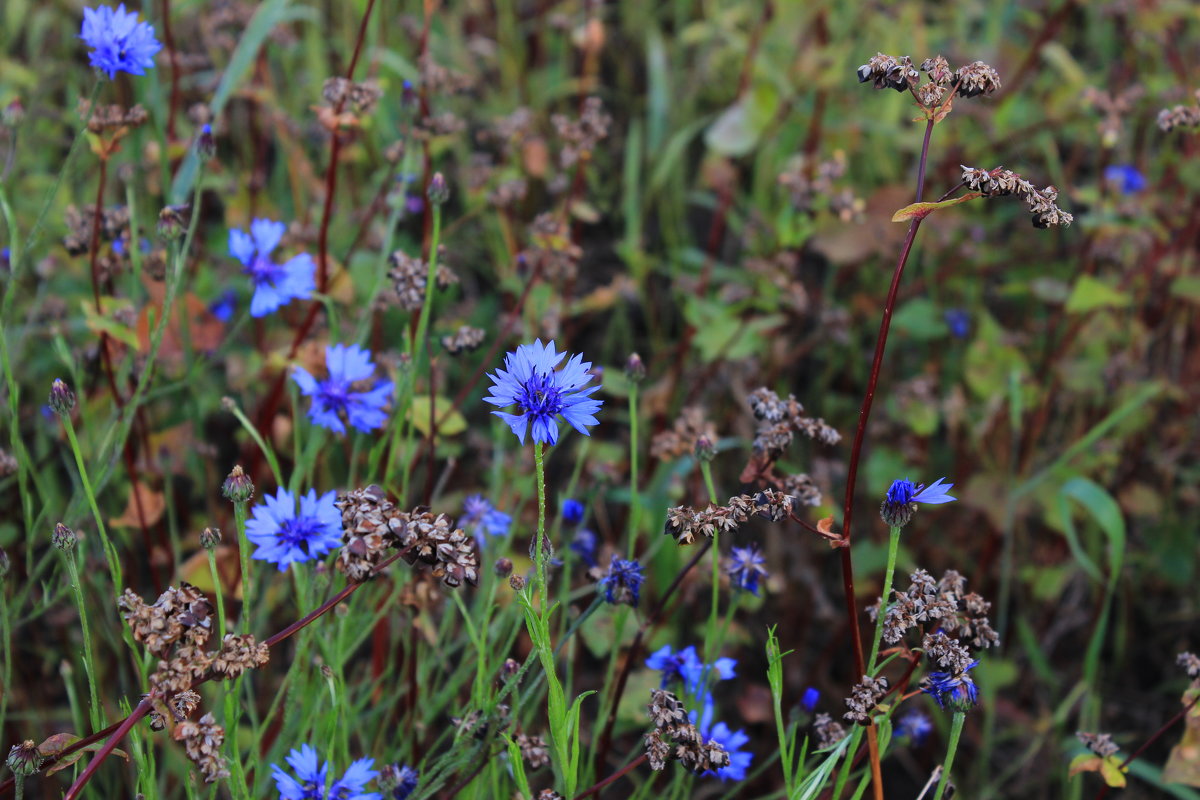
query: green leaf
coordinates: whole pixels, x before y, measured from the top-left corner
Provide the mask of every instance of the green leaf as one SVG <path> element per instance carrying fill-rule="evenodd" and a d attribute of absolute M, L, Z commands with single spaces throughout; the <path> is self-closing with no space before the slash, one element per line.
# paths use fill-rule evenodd
<path fill-rule="evenodd" d="M 1120 763 L 1114 755 L 1103 759 L 1100 765 L 1100 772 L 1105 781 L 1108 786 L 1116 788 L 1122 788 L 1126 786 L 1126 779 L 1120 766 Z"/>
<path fill-rule="evenodd" d="M 1080 313 L 1106 307 L 1124 307 L 1129 305 L 1131 300 L 1128 294 L 1121 292 L 1090 276 L 1084 274 L 1076 283 L 1066 304 L 1066 310 L 1071 313 Z"/>
<path fill-rule="evenodd" d="M 1200 303 L 1200 276 L 1179 276 L 1171 283 L 1170 292 L 1173 295 L 1195 303 Z"/>
<path fill-rule="evenodd" d="M 752 90 L 722 112 L 705 133 L 705 142 L 710 150 L 723 155 L 735 157 L 744 156 L 753 150 L 762 134 L 777 112 L 779 105 L 779 92 L 771 83 L 761 82 L 754 85 Z"/>
<path fill-rule="evenodd" d="M 908 338 L 919 340 L 929 340 L 941 338 L 947 335 L 949 330 L 936 304 L 927 298 L 916 298 L 901 305 L 895 312 L 892 324 Z"/>
<path fill-rule="evenodd" d="M 434 414 L 437 419 L 437 431 L 439 435 L 448 436 L 456 435 L 467 429 L 466 420 L 458 410 L 451 410 L 451 399 L 439 396 L 434 403 Z M 409 413 L 412 424 L 422 434 L 428 436 L 430 432 L 430 398 L 426 394 L 412 397 Z"/>
<path fill-rule="evenodd" d="M 936 210 L 956 205 L 983 196 L 979 193 L 968 193 L 959 197 L 939 202 L 920 202 L 911 204 L 900 209 L 894 213 L 891 222 L 903 222 L 915 219 L 923 219 Z"/>

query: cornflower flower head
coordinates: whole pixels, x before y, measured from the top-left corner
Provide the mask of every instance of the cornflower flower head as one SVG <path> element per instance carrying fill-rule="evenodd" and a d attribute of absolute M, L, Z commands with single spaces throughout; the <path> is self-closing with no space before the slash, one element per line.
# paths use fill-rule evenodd
<path fill-rule="evenodd" d="M 735 587 L 757 596 L 760 579 L 766 578 L 769 574 L 765 567 L 765 558 L 759 548 L 752 544 L 745 547 L 736 547 L 732 548 L 730 560 L 725 569 Z"/>
<path fill-rule="evenodd" d="M 709 770 L 700 774 L 704 776 L 714 776 L 720 778 L 722 782 L 730 780 L 739 781 L 744 779 L 753 759 L 753 753 L 739 749 L 750 741 L 750 737 L 742 730 L 732 730 L 723 721 L 712 725 L 712 718 L 714 714 L 714 706 L 711 696 L 705 699 L 702 716 L 697 724 L 695 711 L 689 714 L 690 721 L 697 726 L 702 738 L 706 741 L 713 740 L 722 746 L 729 755 L 729 764 L 715 771 Z"/>
<path fill-rule="evenodd" d="M 596 567 L 598 562 L 596 557 L 598 544 L 596 533 L 586 528 L 580 528 L 574 536 L 569 546 L 588 567 Z"/>
<path fill-rule="evenodd" d="M 391 800 L 406 800 L 418 786 L 419 776 L 419 771 L 407 765 L 392 764 L 384 767 L 378 779 L 377 784 L 383 791 L 385 797 Z"/>
<path fill-rule="evenodd" d="M 115 9 L 109 6 L 101 6 L 95 9 L 85 8 L 80 37 L 92 49 L 89 53 L 89 61 L 92 66 L 107 74 L 111 81 L 119 71 L 139 76 L 145 74 L 145 70 L 154 66 L 154 56 L 163 46 L 156 38 L 153 26 L 144 22 L 139 22 L 137 12 L 126 12 L 123 2 Z"/>
<path fill-rule="evenodd" d="M 511 516 L 496 509 L 492 503 L 480 495 L 470 495 L 464 502 L 464 513 L 459 525 L 472 531 L 481 550 L 485 541 L 485 534 L 492 536 L 505 536 L 508 532 L 512 521 Z"/>
<path fill-rule="evenodd" d="M 329 770 L 329 763 L 320 764 L 315 748 L 305 743 L 301 748 L 292 750 L 285 760 L 295 774 L 295 778 L 276 764 L 272 764 L 272 774 L 281 800 L 381 800 L 382 796 L 376 792 L 363 792 L 366 785 L 380 773 L 372 769 L 373 759 L 367 758 L 356 760 L 332 786 L 326 787 Z"/>
<path fill-rule="evenodd" d="M 562 501 L 561 515 L 563 522 L 570 525 L 578 524 L 583 520 L 585 509 L 584 504 L 579 501 L 572 498 L 568 498 Z"/>
<path fill-rule="evenodd" d="M 943 484 L 944 478 L 940 478 L 928 487 L 923 484 L 918 486 L 906 478 L 893 481 L 881 506 L 881 517 L 891 527 L 902 527 L 910 521 L 917 508 L 917 503 L 942 504 L 954 501 L 956 498 L 947 494 L 954 484 Z"/>
<path fill-rule="evenodd" d="M 943 311 L 943 318 L 950 330 L 951 335 L 956 338 L 961 339 L 966 338 L 969 332 L 970 326 L 970 319 L 969 315 L 965 310 L 957 308 L 952 308 Z"/>
<path fill-rule="evenodd" d="M 899 719 L 895 729 L 895 736 L 900 737 L 908 737 L 912 746 L 919 746 L 933 729 L 932 722 L 924 713 L 914 710 Z"/>
<path fill-rule="evenodd" d="M 661 687 L 665 688 L 676 680 L 683 684 L 687 693 L 697 699 L 704 699 L 710 696 L 707 687 L 709 677 L 714 675 L 716 680 L 724 680 L 736 677 L 736 659 L 726 657 L 718 659 L 711 664 L 707 664 L 700 659 L 693 645 L 674 653 L 671 645 L 665 645 L 650 656 L 645 663 L 648 668 L 663 672 Z"/>
<path fill-rule="evenodd" d="M 342 515 L 335 505 L 336 491 L 331 491 L 319 497 L 313 488 L 299 498 L 298 512 L 295 495 L 280 487 L 274 497 L 264 496 L 264 503 L 255 507 L 253 517 L 246 522 L 246 539 L 258 546 L 252 558 L 276 563 L 282 572 L 292 563 L 306 561 L 323 555 L 342 545 Z"/>
<path fill-rule="evenodd" d="M 960 672 L 933 672 L 923 682 L 922 691 L 931 695 L 942 709 L 949 705 L 953 710 L 967 711 L 978 702 L 978 688 L 968 672 L 980 663 L 974 660 Z"/>
<path fill-rule="evenodd" d="M 598 585 L 604 589 L 606 602 L 610 604 L 626 604 L 636 608 L 639 601 L 640 587 L 644 580 L 643 567 L 635 560 L 625 560 L 613 553 L 608 571 L 598 580 Z"/>
<path fill-rule="evenodd" d="M 281 240 L 286 230 L 284 223 L 265 219 L 254 219 L 251 224 L 249 233 L 238 229 L 231 229 L 229 233 L 229 250 L 231 255 L 242 263 L 245 273 L 251 277 L 255 290 L 251 303 L 250 312 L 253 317 L 261 317 L 271 313 L 295 299 L 306 299 L 316 290 L 314 277 L 316 266 L 311 256 L 305 253 L 298 254 L 282 264 L 275 263 L 270 256 Z"/>
<path fill-rule="evenodd" d="M 812 713 L 820 699 L 820 691 L 814 687 L 806 687 L 802 697 L 801 706 L 807 713 Z"/>
<path fill-rule="evenodd" d="M 1122 195 L 1134 194 L 1142 191 L 1146 188 L 1147 182 L 1144 176 L 1133 165 L 1127 164 L 1113 165 L 1106 168 L 1104 174 L 1105 181 L 1115 185 Z"/>
<path fill-rule="evenodd" d="M 502 409 L 517 404 L 521 413 L 515 414 L 498 411 L 491 412 L 505 421 L 522 444 L 531 426 L 534 442 L 555 445 L 559 436 L 557 419 L 560 415 L 564 420 L 582 434 L 589 435 L 588 426 L 598 424 L 595 416 L 603 402 L 590 398 L 600 385 L 586 387 L 593 377 L 588 372 L 592 362 L 582 362 L 582 355 L 572 355 L 561 370 L 554 370 L 566 354 L 556 353 L 553 340 L 544 346 L 539 338 L 532 344 L 520 345 L 516 350 L 505 355 L 505 368 L 487 376 L 492 380 L 491 394 L 483 401 Z"/>
<path fill-rule="evenodd" d="M 332 345 L 326 347 L 326 364 L 328 377 L 319 381 L 300 366 L 293 367 L 292 376 L 304 395 L 313 399 L 308 415 L 313 423 L 340 433 L 345 433 L 344 417 L 357 430 L 367 432 L 383 426 L 387 416 L 384 409 L 391 397 L 393 384 L 386 380 L 374 381 L 375 369 L 370 352 L 355 345 Z M 356 387 L 365 388 L 357 392 Z"/>

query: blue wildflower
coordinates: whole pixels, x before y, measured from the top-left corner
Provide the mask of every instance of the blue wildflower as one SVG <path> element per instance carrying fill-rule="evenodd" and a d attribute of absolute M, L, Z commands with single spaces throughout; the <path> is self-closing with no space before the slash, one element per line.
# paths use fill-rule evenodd
<path fill-rule="evenodd" d="M 895 736 L 900 737 L 908 737 L 912 746 L 919 746 L 933 729 L 932 722 L 924 713 L 914 710 L 899 719 L 895 729 Z"/>
<path fill-rule="evenodd" d="M 563 522 L 570 525 L 577 524 L 583 520 L 585 509 L 584 504 L 572 498 L 568 498 L 562 501 L 561 515 Z"/>
<path fill-rule="evenodd" d="M 319 497 L 313 488 L 299 498 L 299 512 L 294 494 L 280 487 L 274 497 L 266 496 L 263 504 L 254 507 L 254 516 L 246 522 L 246 539 L 258 546 L 252 558 L 276 563 L 282 572 L 293 562 L 303 562 L 325 554 L 342 544 L 342 515 L 335 505 L 336 491 L 331 491 Z"/>
<path fill-rule="evenodd" d="M 806 688 L 803 694 L 801 702 L 801 706 L 806 712 L 811 714 L 815 709 L 820 697 L 820 691 L 812 686 Z"/>
<path fill-rule="evenodd" d="M 587 427 L 598 423 L 594 415 L 599 410 L 603 401 L 590 398 L 600 385 L 584 388 L 592 377 L 588 372 L 592 363 L 582 361 L 582 355 L 572 356 L 561 370 L 554 371 L 566 353 L 555 353 L 554 341 L 544 346 L 539 339 L 532 344 L 520 345 L 517 350 L 506 355 L 505 368 L 487 376 L 493 381 L 491 396 L 483 398 L 485 402 L 501 408 L 517 405 L 522 413 L 491 412 L 505 421 L 523 444 L 527 430 L 531 425 L 533 441 L 554 445 L 559 435 L 556 417 L 560 416 L 580 433 L 590 435 Z"/>
<path fill-rule="evenodd" d="M 416 789 L 419 779 L 419 771 L 407 765 L 399 766 L 394 764 L 385 766 L 378 780 L 379 787 L 384 790 L 385 797 L 391 798 L 391 800 L 406 800 Z"/>
<path fill-rule="evenodd" d="M 597 535 L 589 529 L 581 528 L 575 534 L 569 546 L 571 550 L 575 552 L 588 567 L 597 567 L 597 558 L 596 558 L 598 543 Z"/>
<path fill-rule="evenodd" d="M 968 313 L 962 309 L 954 308 L 945 310 L 943 314 L 943 318 L 950 330 L 951 335 L 956 338 L 961 339 L 966 338 L 969 332 L 970 324 L 970 318 Z"/>
<path fill-rule="evenodd" d="M 714 709 L 711 697 L 705 701 L 703 713 L 697 724 L 695 711 L 690 713 L 689 718 L 697 727 L 704 741 L 715 741 L 722 746 L 729 755 L 730 763 L 714 772 L 710 770 L 700 774 L 703 776 L 717 776 L 724 782 L 730 780 L 739 781 L 744 779 L 753 759 L 753 753 L 741 751 L 741 747 L 749 742 L 750 738 L 742 729 L 734 731 L 723 722 L 712 724 Z"/>
<path fill-rule="evenodd" d="M 270 765 L 281 800 L 381 800 L 381 794 L 374 792 L 364 792 L 365 785 L 377 776 L 378 772 L 371 769 L 374 759 L 366 758 L 354 761 L 338 781 L 326 789 L 329 767 L 328 762 L 320 765 L 316 750 L 308 744 L 303 744 L 300 749 L 292 749 L 285 760 L 295 773 L 294 777 L 275 764 Z"/>
<path fill-rule="evenodd" d="M 505 536 L 508 532 L 512 521 L 511 516 L 496 509 L 490 501 L 479 495 L 473 495 L 466 498 L 464 502 L 464 514 L 459 524 L 471 530 L 480 548 L 485 544 L 485 534 L 492 536 Z"/>
<path fill-rule="evenodd" d="M 610 604 L 624 604 L 637 607 L 639 601 L 640 587 L 644 580 L 643 567 L 635 560 L 625 560 L 613 553 L 609 568 L 605 575 L 599 580 L 598 585 L 604 589 L 606 602 Z"/>
<path fill-rule="evenodd" d="M 269 314 L 293 300 L 309 298 L 316 288 L 314 277 L 316 266 L 311 256 L 305 253 L 298 254 L 282 264 L 273 263 L 270 256 L 278 245 L 286 229 L 284 223 L 265 219 L 254 219 L 250 226 L 250 233 L 232 228 L 229 233 L 229 250 L 231 255 L 243 264 L 244 272 L 251 277 L 255 289 L 249 313 L 256 318 Z"/>
<path fill-rule="evenodd" d="M 92 49 L 89 55 L 90 65 L 108 74 L 110 80 L 114 79 L 117 72 L 122 71 L 134 75 L 143 75 L 145 70 L 154 66 L 154 55 L 162 48 L 162 44 L 156 40 L 153 25 L 139 21 L 137 12 L 126 12 L 123 2 L 115 10 L 109 6 L 101 6 L 95 9 L 85 8 L 80 37 Z"/>
<path fill-rule="evenodd" d="M 228 322 L 232 317 L 236 309 L 237 292 L 232 289 L 227 289 L 209 306 L 209 310 L 216 318 L 222 322 Z"/>
<path fill-rule="evenodd" d="M 326 347 L 326 364 L 328 377 L 320 382 L 300 366 L 293 367 L 292 377 L 304 395 L 314 399 L 308 414 L 313 423 L 340 433 L 345 433 L 344 417 L 356 429 L 365 432 L 384 426 L 387 416 L 384 410 L 392 394 L 392 382 L 385 380 L 374 381 L 375 369 L 370 353 L 356 345 L 332 345 Z M 355 386 L 372 384 L 366 391 L 356 391 Z"/>
<path fill-rule="evenodd" d="M 757 596 L 759 580 L 766 577 L 768 573 L 765 567 L 765 557 L 756 545 L 752 544 L 746 547 L 736 547 L 732 548 L 730 561 L 725 570 L 730 576 L 732 584 L 736 587 Z"/>
<path fill-rule="evenodd" d="M 674 681 L 680 681 L 692 697 L 699 699 L 708 697 L 707 685 L 709 676 L 714 675 L 718 681 L 736 677 L 736 658 L 720 658 L 711 664 L 707 664 L 701 661 L 693 645 L 674 653 L 671 645 L 665 645 L 650 656 L 645 663 L 648 668 L 663 672 L 661 685 L 664 689 Z"/>
<path fill-rule="evenodd" d="M 898 479 L 892 483 L 881 506 L 881 516 L 890 527 L 902 527 L 908 523 L 915 512 L 917 503 L 942 504 L 956 500 L 956 498 L 947 494 L 954 484 L 943 484 L 944 478 L 940 478 L 927 487 L 923 484 L 917 487 L 909 479 Z"/>
<path fill-rule="evenodd" d="M 1104 173 L 1105 181 L 1114 184 L 1122 194 L 1127 195 L 1133 194 L 1143 191 L 1147 185 L 1145 177 L 1132 165 L 1126 164 L 1108 166 Z"/>
<path fill-rule="evenodd" d="M 932 672 L 922 686 L 922 691 L 931 695 L 942 709 L 948 705 L 954 710 L 966 711 L 977 703 L 978 689 L 973 680 L 967 673 L 981 662 L 974 660 L 959 673 L 947 672 Z"/>

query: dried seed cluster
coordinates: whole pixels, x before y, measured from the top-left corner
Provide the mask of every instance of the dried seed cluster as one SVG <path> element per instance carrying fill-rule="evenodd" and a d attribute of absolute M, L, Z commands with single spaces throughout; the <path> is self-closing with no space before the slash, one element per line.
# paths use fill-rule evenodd
<path fill-rule="evenodd" d="M 607 136 L 613 118 L 604 111 L 602 101 L 597 97 L 589 97 L 584 102 L 579 119 L 575 120 L 560 114 L 553 115 L 550 120 L 559 138 L 563 140 L 563 145 L 560 155 L 560 163 L 563 168 L 571 167 L 582 158 L 590 158 L 591 152 L 599 141 Z"/>
<path fill-rule="evenodd" d="M 651 442 L 651 456 L 662 460 L 675 459 L 692 453 L 699 438 L 703 437 L 715 442 L 717 436 L 715 427 L 705 419 L 703 409 L 695 406 L 689 406 L 684 408 L 673 424 L 673 428 L 654 435 Z"/>
<path fill-rule="evenodd" d="M 845 152 L 838 149 L 831 158 L 813 165 L 807 157 L 802 154 L 792 157 L 777 179 L 778 184 L 788 191 L 793 209 L 814 217 L 822 207 L 827 208 L 844 222 L 850 222 L 859 216 L 865 208 L 865 201 L 855 195 L 851 188 L 837 188 L 834 183 L 845 175 L 847 165 Z"/>
<path fill-rule="evenodd" d="M 531 736 L 521 732 L 515 737 L 515 741 L 520 749 L 522 760 L 529 769 L 535 770 L 550 763 L 550 757 L 547 745 L 543 737 L 539 735 Z"/>
<path fill-rule="evenodd" d="M 530 245 L 518 254 L 518 260 L 526 268 L 537 272 L 543 277 L 551 281 L 575 280 L 578 273 L 578 265 L 583 253 L 582 249 L 571 241 L 569 224 L 557 214 L 546 212 L 538 215 L 529 226 Z"/>
<path fill-rule="evenodd" d="M 1197 105 L 1188 106 L 1176 105 L 1168 109 L 1161 109 L 1157 117 L 1158 127 L 1165 133 L 1179 127 L 1193 128 L 1200 127 L 1200 89 L 1195 94 Z"/>
<path fill-rule="evenodd" d="M 211 713 L 206 713 L 197 721 L 186 720 L 177 725 L 172 735 L 175 740 L 182 743 L 187 754 L 200 771 L 206 783 L 213 783 L 222 778 L 228 778 L 230 774 L 221 751 L 225 736 L 223 728 L 215 723 L 215 719 Z"/>
<path fill-rule="evenodd" d="M 1182 652 L 1177 657 L 1177 664 L 1185 670 L 1189 678 L 1196 679 L 1200 679 L 1200 657 L 1190 652 Z"/>
<path fill-rule="evenodd" d="M 923 107 L 932 108 L 942 103 L 948 92 L 965 98 L 992 95 L 1002 87 L 996 69 L 981 61 L 976 61 L 952 71 L 948 61 L 940 55 L 925 60 L 919 68 L 928 75 L 929 81 L 918 87 L 920 75 L 909 56 L 890 56 L 880 52 L 859 68 L 857 72 L 860 83 L 872 82 L 875 89 L 893 89 L 899 92 L 910 91 Z"/>
<path fill-rule="evenodd" d="M 840 440 L 840 434 L 821 419 L 814 419 L 806 414 L 803 406 L 791 395 L 784 401 L 774 392 L 761 386 L 749 396 L 750 407 L 758 423 L 753 446 L 754 452 L 773 461 L 778 459 L 792 442 L 795 434 L 799 433 L 827 445 L 837 444 Z"/>
<path fill-rule="evenodd" d="M 402 251 L 397 250 L 390 255 L 389 260 L 392 265 L 388 275 L 393 283 L 394 297 L 389 298 L 405 311 L 417 311 L 424 305 L 426 283 L 429 267 L 428 263 L 418 258 L 409 256 Z M 436 274 L 436 281 L 438 288 L 445 288 L 459 282 L 457 275 L 439 258 Z"/>
<path fill-rule="evenodd" d="M 871 715 L 877 705 L 886 695 L 890 686 L 888 679 L 882 676 L 874 678 L 864 675 L 861 681 L 852 688 L 850 696 L 845 701 L 848 711 L 843 715 L 844 719 L 862 725 L 867 725 L 871 723 Z"/>
<path fill-rule="evenodd" d="M 459 327 L 453 335 L 443 336 L 440 341 L 444 349 L 451 355 L 458 355 L 464 352 L 474 351 L 480 347 L 485 339 L 486 332 L 482 329 L 464 325 Z"/>
<path fill-rule="evenodd" d="M 730 532 L 736 530 L 752 516 L 757 515 L 774 522 L 782 521 L 789 516 L 792 504 L 791 496 L 770 489 L 751 495 L 747 494 L 731 497 L 726 506 L 709 505 L 700 511 L 684 506 L 668 508 L 664 534 L 674 536 L 680 545 L 693 544 L 697 534 L 711 537 L 717 532 Z"/>
<path fill-rule="evenodd" d="M 148 112 L 139 104 L 129 108 L 120 105 L 99 105 L 93 106 L 85 99 L 81 99 L 78 105 L 77 112 L 79 116 L 88 115 L 87 127 L 90 132 L 98 134 L 107 131 L 117 130 L 123 128 L 136 128 L 144 124 L 148 119 Z"/>
<path fill-rule="evenodd" d="M 994 197 L 1016 195 L 1024 200 L 1029 211 L 1033 216 L 1033 226 L 1042 229 L 1055 225 L 1068 226 L 1073 222 L 1073 215 L 1064 211 L 1056 205 L 1058 190 L 1052 185 L 1039 190 L 1031 183 L 1010 170 L 999 168 L 987 170 L 962 165 L 962 181 L 968 189 L 979 192 L 988 197 Z"/>
<path fill-rule="evenodd" d="M 265 665 L 269 660 L 269 647 L 264 643 L 258 643 L 252 634 L 239 635 L 226 634 L 220 651 L 215 654 L 212 663 L 212 668 L 216 676 L 231 679 L 236 678 L 245 671 Z"/>
<path fill-rule="evenodd" d="M 326 80 L 322 88 L 322 97 L 331 108 L 343 108 L 347 106 L 357 114 L 370 113 L 377 104 L 382 95 L 382 90 L 372 82 L 355 82 L 342 77 L 333 77 Z"/>
<path fill-rule="evenodd" d="M 822 712 L 816 715 L 813 721 L 814 730 L 817 735 L 818 749 L 824 749 L 830 747 L 845 738 L 846 732 L 842 725 L 832 718 L 830 714 Z"/>
<path fill-rule="evenodd" d="M 999 643 L 999 636 L 991 627 L 987 615 L 991 604 L 976 593 L 965 593 L 965 579 L 958 571 L 948 570 L 937 583 L 925 570 L 920 569 L 910 575 L 911 585 L 906 592 L 893 591 L 894 600 L 887 608 L 884 621 L 883 640 L 892 645 L 902 640 L 907 632 L 927 622 L 937 620 L 940 630 L 955 637 L 978 649 L 984 649 Z M 876 606 L 867 610 L 873 620 L 878 610 Z"/>
<path fill-rule="evenodd" d="M 650 767 L 656 771 L 664 769 L 668 760 L 680 760 L 684 767 L 695 773 L 717 770 L 729 765 L 729 753 L 715 740 L 705 741 L 696 726 L 689 722 L 681 701 L 671 692 L 661 689 L 651 690 L 651 700 L 647 707 L 655 729 L 643 735 Z"/>
<path fill-rule="evenodd" d="M 1080 731 L 1076 733 L 1077 739 L 1087 747 L 1089 751 L 1102 758 L 1107 758 L 1117 753 L 1119 749 L 1118 745 L 1112 741 L 1111 734 L 1103 733 L 1091 733 Z"/>
<path fill-rule="evenodd" d="M 64 219 L 68 232 L 62 241 L 68 253 L 74 257 L 89 252 L 93 225 L 95 221 L 95 204 L 87 204 L 80 208 L 74 205 L 67 206 Z M 100 217 L 100 237 L 102 241 L 112 241 L 122 237 L 129 225 L 130 217 L 128 208 L 123 206 L 102 209 Z"/>

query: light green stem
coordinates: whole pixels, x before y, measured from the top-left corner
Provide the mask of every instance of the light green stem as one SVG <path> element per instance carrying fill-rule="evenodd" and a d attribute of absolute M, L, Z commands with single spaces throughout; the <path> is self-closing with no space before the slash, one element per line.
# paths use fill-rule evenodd
<path fill-rule="evenodd" d="M 949 742 L 943 766 L 941 778 L 934 796 L 933 800 L 941 800 L 949 780 L 949 776 L 959 742 L 965 718 L 965 711 L 956 711 L 953 717 Z"/>
<path fill-rule="evenodd" d="M 223 642 L 226 632 L 226 621 L 221 582 L 218 572 L 214 550 L 208 549 L 206 551 L 210 572 L 214 586 L 214 591 L 218 616 L 218 643 Z"/>
<path fill-rule="evenodd" d="M 867 673 L 874 676 L 875 664 L 879 652 L 888 603 L 890 598 L 901 530 L 899 527 L 891 527 L 890 531 L 888 557 L 884 580 L 882 597 L 877 612 L 876 625 L 870 657 L 867 663 Z"/>
<path fill-rule="evenodd" d="M 630 386 L 629 402 L 630 446 L 630 516 L 627 559 L 633 560 L 636 549 L 636 544 L 640 525 L 641 507 L 638 482 L 639 472 L 638 397 L 637 383 Z"/>
<path fill-rule="evenodd" d="M 252 602 L 250 560 L 250 544 L 246 535 L 246 511 L 248 503 L 244 502 L 234 502 L 235 521 L 240 559 L 242 586 L 242 610 L 240 620 L 240 627 L 244 634 L 251 630 L 250 619 L 250 609 Z"/>
<path fill-rule="evenodd" d="M 415 338 L 410 343 L 410 353 L 413 369 L 419 364 L 427 349 L 425 335 L 428 327 L 433 301 L 433 292 L 436 286 L 438 250 L 440 244 L 441 222 L 441 204 L 432 203 L 432 226 L 427 277 L 425 285 L 425 294 Z"/>
<path fill-rule="evenodd" d="M 544 620 L 548 614 L 549 596 L 549 590 L 547 584 L 545 557 L 545 543 L 544 539 L 546 503 L 545 490 L 543 443 L 535 440 L 534 450 L 538 507 L 538 521 L 535 545 L 536 581 L 534 598 L 540 617 Z"/>
<path fill-rule="evenodd" d="M 714 651 L 717 647 L 716 634 L 719 611 L 720 568 L 719 531 L 713 531 L 713 545 L 711 550 L 712 564 L 712 577 L 710 614 L 706 628 L 705 643 L 705 654 L 709 662 L 714 662 L 718 654 Z M 717 502 L 716 493 L 709 462 L 701 459 L 699 463 L 709 496 L 710 502 L 715 506 Z"/>
<path fill-rule="evenodd" d="M 77 467 L 82 485 L 93 516 L 109 568 L 115 592 L 119 593 L 123 585 L 123 575 L 118 555 L 108 535 L 87 471 L 70 414 L 63 414 L 62 420 Z M 135 486 L 130 490 L 137 491 Z"/>
<path fill-rule="evenodd" d="M 95 663 L 92 650 L 86 606 L 82 591 L 75 551 L 72 549 L 64 552 L 70 577 L 71 585 L 79 612 L 84 646 L 84 667 L 89 689 L 90 707 L 89 715 L 93 731 L 100 730 L 103 726 L 103 719 L 96 686 Z"/>

